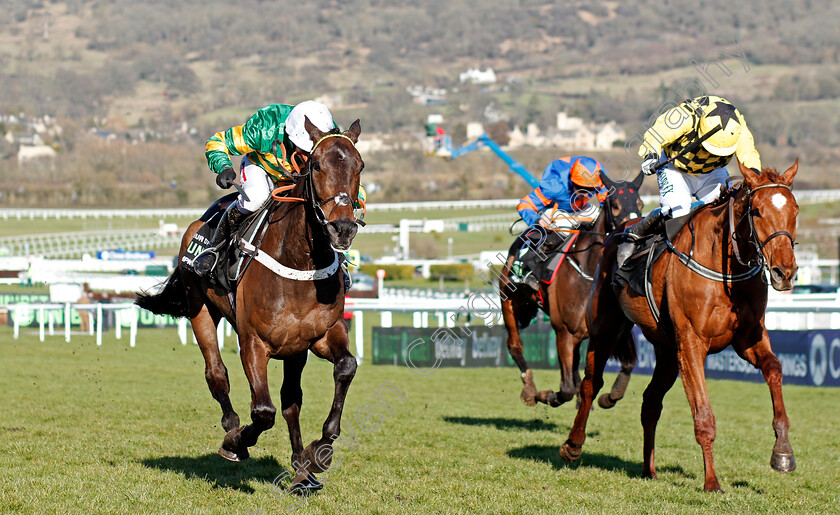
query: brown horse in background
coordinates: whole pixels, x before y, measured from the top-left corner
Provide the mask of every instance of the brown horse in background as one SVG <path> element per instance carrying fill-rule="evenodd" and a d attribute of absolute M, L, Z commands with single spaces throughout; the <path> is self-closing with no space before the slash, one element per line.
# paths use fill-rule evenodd
<path fill-rule="evenodd" d="M 333 441 L 339 436 L 341 416 L 347 391 L 357 368 L 356 358 L 350 353 L 347 326 L 343 320 L 344 292 L 337 252 L 349 248 L 358 228 L 352 207 L 358 196 L 360 176 L 364 163 L 355 146 L 360 132 L 359 120 L 355 121 L 346 132 L 323 133 L 306 119 L 305 126 L 314 144 L 304 173 L 296 177 L 296 184 L 290 194 L 300 202 L 274 203 L 261 240 L 250 254 L 262 253 L 293 272 L 293 278 L 279 275 L 261 262 L 250 262 L 237 282 L 234 305 L 227 294 L 182 265 L 175 270 L 157 295 L 138 295 L 137 304 L 154 312 L 189 317 L 206 364 L 205 375 L 211 394 L 219 403 L 223 412 L 222 425 L 227 434 L 218 453 L 227 460 L 240 461 L 249 458 L 248 447 L 255 445 L 260 434 L 274 426 L 276 410 L 269 393 L 267 367 L 270 358 L 284 361 L 283 382 L 280 393 L 282 414 L 288 425 L 295 477 L 290 488 L 307 491 L 322 488 L 313 473 L 326 471 L 331 463 Z M 301 374 L 310 352 L 333 363 L 335 388 L 332 406 L 324 425 L 321 438 L 303 447 L 299 419 L 302 402 Z M 251 387 L 251 424 L 242 428 L 230 401 L 228 375 L 217 345 L 216 327 L 222 317 L 226 318 L 237 332 L 242 364 Z M 189 226 L 182 240 L 179 262 L 192 238 L 203 222 L 197 220 Z"/>
<path fill-rule="evenodd" d="M 539 401 L 555 408 L 576 396 L 580 382 L 580 342 L 589 335 L 585 323 L 585 309 L 602 246 L 605 236 L 632 219 L 641 217 L 642 204 L 638 191 L 643 179 L 641 172 L 633 181 L 612 181 L 602 172 L 601 178 L 609 192 L 594 226 L 587 230 L 581 230 L 577 239 L 565 258 L 550 285 L 540 284 L 543 301 L 541 307 L 536 292 L 524 285 L 511 283 L 513 256 L 519 249 L 518 240 L 514 245 L 500 279 L 500 292 L 503 316 L 508 335 L 507 344 L 510 355 L 519 367 L 524 386 L 520 397 L 527 406 L 535 406 Z M 556 392 L 549 390 L 537 391 L 533 378 L 533 374 L 524 358 L 520 328 L 526 327 L 537 314 L 541 308 L 550 318 L 551 325 L 555 333 L 558 362 L 561 373 L 560 389 Z M 600 401 L 604 408 L 612 407 L 624 395 L 635 361 L 635 346 L 619 356 L 622 368 L 611 393 Z"/>
<path fill-rule="evenodd" d="M 764 272 L 768 271 L 773 288 L 780 291 L 791 290 L 797 267 L 793 249 L 798 208 L 790 187 L 799 167 L 797 161 L 783 175 L 769 168 L 758 174 L 738 163 L 745 180 L 743 185 L 727 193 L 715 204 L 703 207 L 673 240 L 672 247 L 653 264 L 651 276 L 653 302 L 662 317 L 658 320 L 644 295 L 638 295 L 625 286 L 613 285 L 618 237 L 608 238 L 597 273 L 587 312 L 590 334 L 584 379 L 581 385 L 581 405 L 567 441 L 561 446 L 560 455 L 568 461 L 578 460 L 585 437 L 585 429 L 593 399 L 603 384 L 602 373 L 607 360 L 615 347 L 626 338 L 635 322 L 655 348 L 656 364 L 650 383 L 644 393 L 641 414 L 644 437 L 643 476 L 655 478 L 654 453 L 655 432 L 665 394 L 681 374 L 694 421 L 695 435 L 704 456 L 706 491 L 721 491 L 715 471 L 712 451 L 716 430 L 705 381 L 704 365 L 707 354 L 719 352 L 731 344 L 737 354 L 762 372 L 771 393 L 775 439 L 770 465 L 777 471 L 788 472 L 795 468 L 793 451 L 788 439 L 789 422 L 782 397 L 782 369 L 779 359 L 773 354 L 764 321 L 768 290 Z"/>

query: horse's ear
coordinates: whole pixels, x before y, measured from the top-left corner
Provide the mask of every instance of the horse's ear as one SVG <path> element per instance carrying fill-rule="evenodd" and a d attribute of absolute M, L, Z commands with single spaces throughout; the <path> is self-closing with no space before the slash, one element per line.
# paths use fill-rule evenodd
<path fill-rule="evenodd" d="M 612 191 L 614 188 L 615 183 L 611 180 L 607 174 L 603 171 L 603 170 L 599 172 L 601 181 L 602 181 L 608 191 Z"/>
<path fill-rule="evenodd" d="M 746 186 L 750 189 L 752 189 L 757 186 L 760 180 L 761 175 L 757 173 L 748 167 L 745 166 L 740 160 L 736 158 L 738 162 L 739 168 L 744 178 Z"/>
<path fill-rule="evenodd" d="M 787 186 L 791 186 L 793 181 L 794 177 L 798 171 L 798 156 L 793 165 L 785 171 L 783 175 L 780 178 L 782 183 L 786 184 Z"/>
<path fill-rule="evenodd" d="M 359 118 L 352 123 L 348 129 L 344 134 L 350 138 L 354 144 L 358 142 L 358 139 L 361 132 L 360 122 Z"/>
<path fill-rule="evenodd" d="M 632 182 L 633 186 L 635 187 L 637 191 L 638 191 L 642 184 L 643 183 L 644 175 L 641 171 L 638 175 Z"/>
<path fill-rule="evenodd" d="M 309 135 L 311 140 L 313 144 L 317 142 L 327 134 L 321 131 L 318 127 L 311 123 L 308 117 L 304 115 L 304 127 Z"/>

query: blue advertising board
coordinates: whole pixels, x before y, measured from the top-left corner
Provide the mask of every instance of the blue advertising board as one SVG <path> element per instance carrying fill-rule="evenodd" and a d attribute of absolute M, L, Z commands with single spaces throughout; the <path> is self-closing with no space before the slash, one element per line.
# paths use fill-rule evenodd
<path fill-rule="evenodd" d="M 840 386 L 840 330 L 811 330 L 809 331 L 768 331 L 773 351 L 781 362 L 784 384 L 795 384 L 813 386 Z M 729 347 L 719 353 L 707 356 L 705 364 L 706 377 L 712 379 L 728 379 L 758 382 L 765 382 L 760 371 L 741 358 L 730 346 Z M 651 375 L 656 362 L 653 347 L 635 326 L 633 331 L 637 347 L 637 362 L 633 374 Z M 620 368 L 618 361 L 611 359 L 608 363 L 606 370 L 610 372 L 617 372 Z"/>
<path fill-rule="evenodd" d="M 506 332 L 503 326 L 489 328 L 478 326 L 446 328 L 373 327 L 373 364 L 406 365 L 405 358 L 409 355 L 413 365 L 425 367 L 459 367 L 514 366 L 506 345 Z M 808 331 L 769 331 L 772 349 L 781 362 L 784 384 L 840 387 L 840 330 L 812 330 Z M 531 368 L 547 368 L 556 369 L 558 365 L 554 334 L 548 324 L 535 324 L 522 333 L 525 357 Z M 764 382 L 761 372 L 739 357 L 731 347 L 719 353 L 707 356 L 705 364 L 706 377 L 712 379 L 725 379 Z M 634 326 L 633 332 L 636 342 L 637 360 L 633 375 L 651 375 L 656 363 L 654 348 Z M 606 372 L 618 372 L 621 366 L 617 360 L 612 359 L 607 362 Z M 581 358 L 585 358 L 586 339 L 581 347 Z"/>
<path fill-rule="evenodd" d="M 134 251 L 112 250 L 97 251 L 97 258 L 101 260 L 118 260 L 122 261 L 131 260 L 150 260 L 154 258 L 156 254 L 155 251 Z"/>

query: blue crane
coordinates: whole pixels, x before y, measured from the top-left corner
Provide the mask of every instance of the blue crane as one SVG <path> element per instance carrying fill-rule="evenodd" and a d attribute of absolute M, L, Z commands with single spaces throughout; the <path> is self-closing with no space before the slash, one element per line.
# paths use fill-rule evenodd
<path fill-rule="evenodd" d="M 450 158 L 454 159 L 472 151 L 478 150 L 482 146 L 486 146 L 507 164 L 512 171 L 520 176 L 534 188 L 539 187 L 539 180 L 529 173 L 522 164 L 516 161 L 509 155 L 500 148 L 498 144 L 491 139 L 485 132 L 475 140 L 455 148 L 451 150 Z"/>

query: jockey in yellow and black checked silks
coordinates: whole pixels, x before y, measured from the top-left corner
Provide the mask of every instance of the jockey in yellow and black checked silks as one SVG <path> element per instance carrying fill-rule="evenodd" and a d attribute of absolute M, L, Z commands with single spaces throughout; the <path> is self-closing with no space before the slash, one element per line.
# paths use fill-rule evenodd
<path fill-rule="evenodd" d="M 747 167 L 760 170 L 760 156 L 755 148 L 753 136 L 748 127 L 742 114 L 728 101 L 718 96 L 702 96 L 682 103 L 659 116 L 653 126 L 646 131 L 643 142 L 638 151 L 639 156 L 646 159 L 658 158 L 663 151 L 668 159 L 676 157 L 672 164 L 679 171 L 691 174 L 703 174 L 726 166 L 734 155 Z M 710 137 L 704 141 L 697 150 L 678 156 L 685 148 L 719 126 L 721 127 Z"/>

